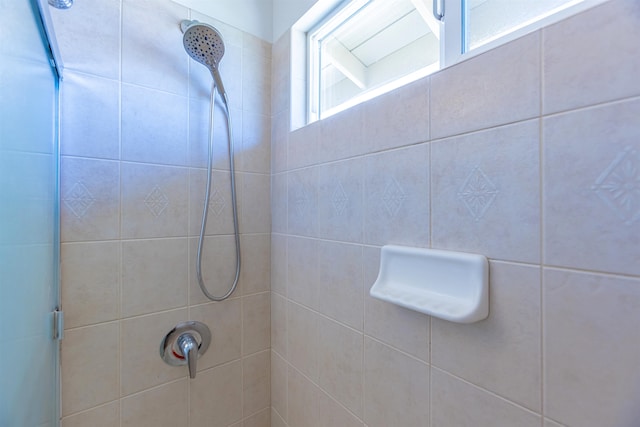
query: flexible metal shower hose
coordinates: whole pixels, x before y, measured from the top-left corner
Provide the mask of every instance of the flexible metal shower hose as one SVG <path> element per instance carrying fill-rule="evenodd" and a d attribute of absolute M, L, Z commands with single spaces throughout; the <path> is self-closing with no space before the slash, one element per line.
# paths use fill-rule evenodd
<path fill-rule="evenodd" d="M 238 222 L 236 192 L 235 179 L 234 152 L 231 119 L 229 108 L 228 98 L 224 90 L 221 95 L 225 108 L 225 113 L 227 120 L 227 127 L 231 190 L 233 216 L 236 254 L 236 268 L 235 277 L 233 283 L 227 292 L 222 296 L 216 296 L 211 294 L 207 289 L 202 276 L 202 256 L 210 196 L 213 155 L 214 129 L 215 95 L 217 91 L 215 79 L 212 82 L 210 103 L 209 120 L 208 157 L 207 176 L 207 180 L 202 219 L 197 252 L 196 270 L 198 282 L 202 291 L 207 298 L 213 301 L 222 301 L 226 299 L 233 293 L 237 286 L 239 280 L 241 263 L 240 242 Z"/>

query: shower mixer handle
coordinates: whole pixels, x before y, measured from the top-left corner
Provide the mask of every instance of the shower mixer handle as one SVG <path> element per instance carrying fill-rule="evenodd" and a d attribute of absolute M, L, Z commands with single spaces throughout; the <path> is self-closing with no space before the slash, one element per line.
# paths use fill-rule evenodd
<path fill-rule="evenodd" d="M 188 366 L 190 378 L 195 378 L 197 370 L 197 361 L 200 356 L 205 353 L 209 346 L 211 339 L 210 329 L 205 324 L 195 321 L 188 321 L 176 325 L 163 339 L 160 346 L 160 355 L 167 364 L 174 366 Z"/>
<path fill-rule="evenodd" d="M 181 350 L 182 355 L 185 359 L 188 366 L 190 378 L 195 378 L 197 370 L 197 363 L 199 346 L 196 340 L 191 333 L 186 333 L 179 336 L 177 341 L 179 349 Z"/>

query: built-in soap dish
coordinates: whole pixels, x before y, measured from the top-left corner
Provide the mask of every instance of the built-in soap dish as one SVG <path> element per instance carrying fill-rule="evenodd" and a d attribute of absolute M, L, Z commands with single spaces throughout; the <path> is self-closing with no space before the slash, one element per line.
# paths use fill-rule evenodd
<path fill-rule="evenodd" d="M 488 281 L 488 260 L 482 255 L 439 250 L 387 245 L 382 248 L 379 274 L 370 291 L 371 296 L 410 309 L 446 320 L 459 323 L 473 323 L 486 318 L 489 312 Z"/>

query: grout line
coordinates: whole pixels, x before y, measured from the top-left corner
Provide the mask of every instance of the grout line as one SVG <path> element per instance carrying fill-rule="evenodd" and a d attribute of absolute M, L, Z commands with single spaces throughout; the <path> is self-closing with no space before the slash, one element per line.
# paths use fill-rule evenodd
<path fill-rule="evenodd" d="M 640 96 L 636 95 L 630 95 L 610 100 L 606 100 L 597 102 L 590 104 L 557 111 L 551 112 L 547 114 L 542 114 L 542 118 L 548 118 L 565 115 L 576 112 L 580 112 L 598 109 L 604 107 L 611 106 L 628 102 L 632 102 L 640 100 Z"/>
<path fill-rule="evenodd" d="M 123 419 L 122 421 L 123 407 L 122 396 L 123 392 L 122 387 L 123 359 L 122 355 L 123 351 L 123 326 L 122 321 L 124 285 L 124 251 L 122 238 L 123 232 L 123 188 L 122 165 L 122 132 L 123 116 L 122 112 L 123 102 L 123 84 L 122 80 L 123 72 L 123 51 L 124 29 L 124 5 L 123 0 L 119 1 L 119 18 L 120 32 L 118 53 L 119 57 L 118 84 L 118 192 L 118 226 L 119 272 L 118 276 L 119 280 L 118 332 L 118 348 L 117 363 L 118 367 L 117 382 L 119 402 L 118 413 L 118 425 L 122 427 Z"/>
<path fill-rule="evenodd" d="M 364 247 L 361 246 L 360 250 L 362 291 L 363 294 L 362 299 L 362 330 L 361 334 L 362 352 L 361 366 L 362 371 L 361 382 L 362 403 L 361 410 L 362 410 L 361 415 L 362 420 L 364 420 L 367 406 L 366 391 L 366 364 L 367 360 L 366 355 L 366 337 L 365 333 L 366 327 L 366 315 L 367 287 L 365 281 L 365 266 Z M 363 237 L 364 235 L 364 224 L 363 226 Z"/>
<path fill-rule="evenodd" d="M 543 118 L 545 95 L 545 76 L 544 72 L 545 66 L 544 44 L 545 30 L 540 29 L 539 46 L 540 101 L 539 138 L 539 213 L 540 217 L 539 224 L 539 259 L 540 263 L 539 274 L 539 320 L 540 336 L 539 340 L 540 376 L 540 385 L 539 394 L 540 404 L 541 426 L 544 427 L 544 388 L 545 387 L 544 374 L 545 370 L 544 323 L 544 282 L 543 269 L 545 258 L 544 244 L 545 242 L 545 226 L 544 167 L 544 152 L 544 123 Z"/>
<path fill-rule="evenodd" d="M 436 370 L 461 382 L 471 387 L 477 391 L 485 393 L 503 402 L 535 416 L 542 418 L 541 414 L 518 403 L 508 399 L 488 389 L 475 384 L 463 378 L 441 368 L 433 366 L 432 369 Z"/>

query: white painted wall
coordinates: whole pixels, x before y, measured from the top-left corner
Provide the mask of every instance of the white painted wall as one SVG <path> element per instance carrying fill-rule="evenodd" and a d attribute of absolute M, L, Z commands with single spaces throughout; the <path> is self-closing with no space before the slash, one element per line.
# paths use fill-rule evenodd
<path fill-rule="evenodd" d="M 273 40 L 275 41 L 314 5 L 324 0 L 273 0 Z"/>
<path fill-rule="evenodd" d="M 273 0 L 172 0 L 175 2 L 212 17 L 270 42 L 273 40 L 273 24 L 272 20 L 273 12 Z M 295 0 L 287 0 L 291 3 L 295 3 Z M 310 0 L 304 0 L 304 4 Z"/>
<path fill-rule="evenodd" d="M 313 8 L 318 10 L 320 16 L 343 0 L 171 0 L 214 18 L 271 42 L 275 41 L 299 20 L 306 13 Z"/>

